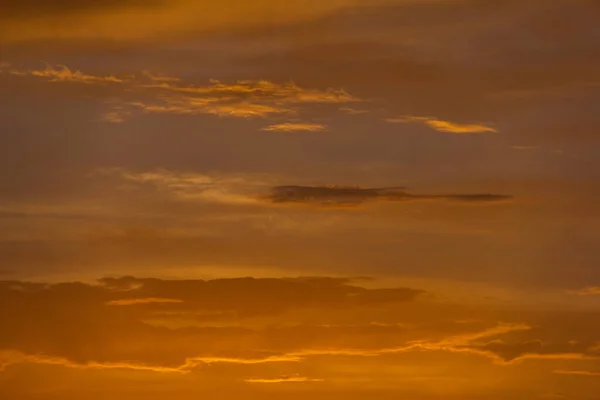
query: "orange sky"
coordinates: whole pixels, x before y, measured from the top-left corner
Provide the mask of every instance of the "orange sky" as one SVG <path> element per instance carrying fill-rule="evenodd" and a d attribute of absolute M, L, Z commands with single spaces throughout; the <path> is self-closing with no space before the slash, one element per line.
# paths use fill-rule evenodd
<path fill-rule="evenodd" d="M 595 0 L 229 0 L 217 2 L 205 0 L 8 0 L 0 11 L 0 397 L 18 400 L 232 398 L 259 399 L 372 399 L 459 400 L 600 399 L 600 253 L 598 249 L 599 201 L 600 8 Z"/>

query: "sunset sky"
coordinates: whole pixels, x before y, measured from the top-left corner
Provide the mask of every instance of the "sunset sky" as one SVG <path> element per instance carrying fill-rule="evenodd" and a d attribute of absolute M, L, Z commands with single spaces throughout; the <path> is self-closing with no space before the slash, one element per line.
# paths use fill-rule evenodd
<path fill-rule="evenodd" d="M 337 399 L 362 400 L 600 400 L 600 1 L 591 0 L 7 0 L 0 3 L 0 398 L 8 400 Z"/>

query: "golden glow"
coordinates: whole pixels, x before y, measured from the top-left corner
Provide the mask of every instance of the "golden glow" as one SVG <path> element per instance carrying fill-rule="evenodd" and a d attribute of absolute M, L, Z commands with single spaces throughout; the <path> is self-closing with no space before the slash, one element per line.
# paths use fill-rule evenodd
<path fill-rule="evenodd" d="M 4 0 L 0 12 L 0 400 L 169 400 L 173 399 L 316 400 L 532 400 L 539 399 L 592 400 L 600 393 L 600 285 L 598 235 L 600 196 L 598 8 L 594 1 L 378 0 Z"/>

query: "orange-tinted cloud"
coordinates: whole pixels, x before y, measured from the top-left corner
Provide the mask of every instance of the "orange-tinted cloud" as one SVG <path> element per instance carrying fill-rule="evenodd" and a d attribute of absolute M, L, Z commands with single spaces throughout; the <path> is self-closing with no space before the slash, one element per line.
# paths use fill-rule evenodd
<path fill-rule="evenodd" d="M 353 280 L 334 278 L 256 279 L 250 278 L 205 280 L 167 280 L 147 278 L 102 278 L 97 284 L 71 283 L 46 284 L 17 281 L 0 281 L 0 301 L 3 329 L 0 333 L 3 366 L 24 363 L 35 363 L 87 369 L 127 369 L 154 372 L 187 373 L 206 364 L 233 364 L 242 366 L 303 363 L 321 357 L 370 357 L 406 355 L 423 351 L 480 357 L 506 367 L 531 360 L 566 362 L 586 362 L 599 360 L 588 338 L 575 336 L 568 337 L 582 343 L 577 346 L 565 341 L 552 341 L 552 330 L 560 330 L 560 325 L 546 326 L 542 332 L 524 322 L 499 323 L 495 321 L 469 323 L 424 318 L 419 322 L 406 323 L 405 314 L 430 313 L 442 304 L 429 302 L 420 296 L 422 291 L 406 288 L 369 289 L 353 285 Z M 346 323 L 316 324 L 298 317 L 316 309 L 324 322 L 336 320 L 336 315 L 343 314 Z M 373 316 L 388 314 L 388 323 L 374 323 Z M 283 378 L 260 378 L 265 383 L 279 383 Z M 528 335 L 537 335 L 539 340 L 523 340 Z M 393 311 L 400 306 L 405 312 Z"/>
<path fill-rule="evenodd" d="M 407 116 L 409 117 L 397 118 L 389 118 L 385 121 L 392 123 L 404 123 L 417 122 L 425 124 L 435 130 L 441 132 L 457 134 L 489 133 L 494 133 L 498 131 L 490 126 L 479 124 L 465 124 L 446 121 L 428 117 L 421 117 Z"/>
<path fill-rule="evenodd" d="M 557 374 L 565 375 L 584 376 L 596 377 L 600 376 L 600 372 L 591 371 L 583 370 L 555 370 L 554 373 Z"/>
<path fill-rule="evenodd" d="M 284 123 L 272 125 L 261 129 L 264 131 L 276 131 L 285 132 L 306 131 L 315 132 L 327 130 L 325 126 L 321 124 L 307 123 L 292 123 L 288 122 Z"/>
<path fill-rule="evenodd" d="M 263 118 L 280 114 L 295 114 L 299 112 L 297 105 L 302 104 L 331 104 L 356 102 L 361 100 L 343 90 L 330 88 L 322 89 L 303 88 L 292 82 L 276 83 L 264 80 L 253 81 L 247 80 L 224 83 L 213 79 L 206 85 L 199 86 L 184 82 L 175 77 L 156 76 L 146 70 L 137 75 L 118 77 L 112 75 L 104 76 L 90 75 L 63 65 L 55 66 L 47 65 L 42 69 L 20 69 L 7 64 L 0 67 L 0 72 L 16 76 L 40 78 L 52 82 L 65 82 L 85 84 L 115 84 L 113 90 L 118 90 L 120 95 L 129 97 L 133 94 L 138 99 L 126 100 L 111 97 L 112 108 L 101 117 L 105 122 L 122 123 L 135 112 L 188 115 L 215 115 L 221 117 L 250 118 Z M 279 124 L 270 126 L 265 130 L 320 130 L 324 128 L 316 124 Z"/>
<path fill-rule="evenodd" d="M 296 383 L 319 382 L 323 382 L 323 379 L 316 378 L 312 378 L 300 376 L 284 376 L 276 378 L 252 378 L 244 380 L 249 383 L 267 383 L 265 384 L 274 383 Z"/>
<path fill-rule="evenodd" d="M 158 298 L 135 298 L 131 299 L 126 299 L 112 300 L 107 302 L 106 304 L 112 306 L 123 306 L 143 304 L 154 304 L 177 303 L 182 303 L 183 301 L 178 299 Z"/>
<path fill-rule="evenodd" d="M 8 64 L 3 67 L 5 68 L 0 68 L 0 72 L 2 72 L 18 76 L 32 76 L 46 79 L 52 82 L 73 82 L 87 84 L 96 84 L 105 83 L 122 84 L 130 80 L 127 78 L 120 78 L 113 75 L 102 76 L 98 76 L 86 74 L 78 70 L 72 70 L 68 67 L 64 65 L 60 65 L 54 66 L 50 65 L 46 65 L 44 69 L 34 69 L 24 70 L 12 68 Z"/>

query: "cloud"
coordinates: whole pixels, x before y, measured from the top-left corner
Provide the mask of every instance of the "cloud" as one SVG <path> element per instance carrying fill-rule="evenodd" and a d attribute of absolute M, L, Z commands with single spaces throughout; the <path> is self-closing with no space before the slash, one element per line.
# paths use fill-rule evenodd
<path fill-rule="evenodd" d="M 424 352 L 474 356 L 490 360 L 495 365 L 507 367 L 530 360 L 583 361 L 598 361 L 597 354 L 567 343 L 540 346 L 553 331 L 560 330 L 560 324 L 549 327 L 550 331 L 539 332 L 528 323 L 487 321 L 475 322 L 453 322 L 447 306 L 421 298 L 422 291 L 408 288 L 371 289 L 355 286 L 350 279 L 326 277 L 264 279 L 246 278 L 206 280 L 168 280 L 130 277 L 102 278 L 95 284 L 68 282 L 50 284 L 19 281 L 0 281 L 0 322 L 4 328 L 0 331 L 0 363 L 5 369 L 15 364 L 29 363 L 61 366 L 80 369 L 122 369 L 161 373 L 185 374 L 207 365 L 229 364 L 245 368 L 266 364 L 294 365 L 325 357 L 373 357 L 416 354 Z M 293 375 L 271 377 L 260 375 L 247 381 L 253 383 L 317 382 L 315 378 Z M 522 335 L 542 334 L 539 341 L 522 341 Z M 386 315 L 385 323 L 378 323 L 375 318 Z"/>
<path fill-rule="evenodd" d="M 193 94 L 219 96 L 229 97 L 230 96 L 243 97 L 246 99 L 266 98 L 274 100 L 280 103 L 331 103 L 335 104 L 344 103 L 359 102 L 359 99 L 351 95 L 342 89 L 329 88 L 324 90 L 302 88 L 293 82 L 288 82 L 280 84 L 265 80 L 241 80 L 230 83 L 224 83 L 218 80 L 211 80 L 210 85 L 204 86 L 179 85 L 167 83 L 148 85 L 143 87 L 161 89 L 166 91 Z"/>
<path fill-rule="evenodd" d="M 149 365 L 142 363 L 130 362 L 98 362 L 92 361 L 81 363 L 71 361 L 65 358 L 46 356 L 38 354 L 35 355 L 27 354 L 12 350 L 0 350 L 0 372 L 12 365 L 19 364 L 30 364 L 53 365 L 76 369 L 97 369 L 101 370 L 112 369 L 119 369 L 161 373 L 167 373 L 186 374 L 198 367 L 203 365 L 220 364 L 233 364 L 246 365 L 272 363 L 292 363 L 300 360 L 292 357 L 276 356 L 257 359 L 247 358 L 203 357 L 195 357 L 186 359 L 184 363 L 174 367 L 155 365 Z"/>
<path fill-rule="evenodd" d="M 348 114 L 353 115 L 365 114 L 370 113 L 370 110 L 360 109 L 356 109 L 348 107 L 342 107 L 338 110 L 340 111 Z"/>
<path fill-rule="evenodd" d="M 579 296 L 581 296 L 600 295 L 600 287 L 596 286 L 591 286 L 581 289 L 568 291 L 568 293 Z"/>
<path fill-rule="evenodd" d="M 191 32 L 210 32 L 243 28 L 274 26 L 298 21 L 309 20 L 357 5 L 366 3 L 361 0 L 335 0 L 324 2 L 313 0 L 291 0 L 283 4 L 275 0 L 258 1 L 252 0 L 225 0 L 219 3 L 207 0 L 106 0 L 90 3 L 62 0 L 50 4 L 39 0 L 27 0 L 23 2 L 9 0 L 9 12 L 3 13 L 0 22 L 3 27 L 0 37 L 1 41 L 9 43 L 42 40 L 154 40 L 158 38 L 189 34 Z"/>
<path fill-rule="evenodd" d="M 225 117 L 249 118 L 256 117 L 265 118 L 271 115 L 280 114 L 293 113 L 293 110 L 273 105 L 259 104 L 247 102 L 229 102 L 230 100 L 223 101 L 219 99 L 200 99 L 188 97 L 163 97 L 159 100 L 164 104 L 152 104 L 139 101 L 128 103 L 134 107 L 140 109 L 146 113 L 192 115 L 199 115 L 204 114 Z"/>
<path fill-rule="evenodd" d="M 12 67 L 7 64 L 0 68 L 0 73 L 23 77 L 33 77 L 52 82 L 67 82 L 85 84 L 111 84 L 120 91 L 121 98 L 110 97 L 111 109 L 103 114 L 102 120 L 114 123 L 122 123 L 136 112 L 155 114 L 203 115 L 215 115 L 221 117 L 248 118 L 266 118 L 273 115 L 299 113 L 299 104 L 341 104 L 361 101 L 341 89 L 328 88 L 324 89 L 303 88 L 292 82 L 278 83 L 262 80 L 243 80 L 226 83 L 211 79 L 207 85 L 194 85 L 175 77 L 154 75 L 146 70 L 139 74 L 123 77 L 90 75 L 63 65 L 56 66 L 46 65 L 44 69 L 21 69 Z M 321 130 L 325 128 L 315 124 L 288 124 L 271 125 L 267 130 Z"/>
<path fill-rule="evenodd" d="M 332 307 L 351 307 L 393 303 L 414 300 L 424 292 L 407 288 L 385 289 L 365 289 L 351 285 L 350 281 L 345 279 L 325 278 L 269 279 L 240 278 L 236 279 L 223 279 L 210 281 L 194 280 L 185 281 L 181 280 L 169 281 L 124 277 L 122 278 L 105 278 L 100 281 L 107 289 L 111 290 L 133 287 L 139 288 L 126 292 L 130 298 L 119 297 L 118 301 L 145 299 L 170 299 L 175 298 L 185 303 L 184 307 L 216 311 L 235 311 L 240 313 L 277 312 L 290 308 L 311 306 Z M 245 300 L 253 298 L 253 302 Z"/>
<path fill-rule="evenodd" d="M 415 301 L 424 292 L 410 288 L 368 289 L 352 285 L 351 280 L 338 278 L 314 278 L 262 279 L 246 278 L 205 280 L 165 280 L 149 278 L 122 277 L 100 279 L 97 285 L 72 282 L 51 284 L 16 281 L 0 281 L 0 302 L 2 330 L 0 334 L 0 350 L 10 351 L 10 356 L 4 356 L 4 364 L 28 362 L 86 368 L 124 368 L 174 372 L 188 371 L 201 364 L 216 363 L 252 364 L 282 362 L 298 362 L 303 356 L 298 352 L 315 341 L 330 345 L 344 328 L 308 327 L 265 327 L 261 329 L 241 326 L 219 326 L 224 320 L 239 321 L 246 318 L 276 316 L 288 311 L 305 309 L 340 310 L 374 309 Z M 374 333 L 382 330 L 399 331 L 398 326 L 382 327 L 368 325 L 363 328 Z M 193 323 L 200 316 L 205 316 L 207 325 L 197 326 Z M 182 319 L 192 325 L 179 328 L 170 327 L 172 322 L 180 325 Z M 306 333 L 296 336 L 295 331 Z"/>
<path fill-rule="evenodd" d="M 122 123 L 126 121 L 127 119 L 131 114 L 131 113 L 132 112 L 123 110 L 121 107 L 117 107 L 114 109 L 106 113 L 102 116 L 102 120 L 111 123 Z"/>
<path fill-rule="evenodd" d="M 545 393 L 540 395 L 540 398 L 545 399 L 559 399 L 568 400 L 571 398 L 561 393 Z"/>
<path fill-rule="evenodd" d="M 385 120 L 390 123 L 403 123 L 418 122 L 426 125 L 437 131 L 442 132 L 458 134 L 487 133 L 497 133 L 496 129 L 486 125 L 476 124 L 464 124 L 441 120 L 435 118 L 408 116 L 409 117 L 395 118 L 389 118 Z"/>
<path fill-rule="evenodd" d="M 241 174 L 205 174 L 160 170 L 141 172 L 135 172 L 117 168 L 99 169 L 94 174 L 101 176 L 115 177 L 128 183 L 139 189 L 151 187 L 167 196 L 183 201 L 198 201 L 212 203 L 239 205 L 248 204 L 260 204 L 258 199 L 253 195 L 254 191 L 268 184 L 272 178 L 268 176 Z"/>
<path fill-rule="evenodd" d="M 585 370 L 555 370 L 554 373 L 557 374 L 566 375 L 585 376 L 596 377 L 600 376 L 600 372 L 589 371 Z"/>
<path fill-rule="evenodd" d="M 284 132 L 305 131 L 309 131 L 314 132 L 327 130 L 325 126 L 321 124 L 307 123 L 292 123 L 286 122 L 288 123 L 283 123 L 269 126 L 261 129 L 261 130 L 266 131 L 279 131 Z"/>
<path fill-rule="evenodd" d="M 175 368 L 159 366 L 154 366 L 141 364 L 137 364 L 132 362 L 110 362 L 100 363 L 96 362 L 78 363 L 73 362 L 65 358 L 26 354 L 16 351 L 0 351 L 0 372 L 5 369 L 10 365 L 27 363 L 31 364 L 54 365 L 68 368 L 85 369 L 120 369 L 164 373 L 185 373 L 186 369 L 175 367 Z"/>
<path fill-rule="evenodd" d="M 136 298 L 132 299 L 126 299 L 112 300 L 107 302 L 106 304 L 112 306 L 123 306 L 143 304 L 154 304 L 159 303 L 157 304 L 174 303 L 182 303 L 183 301 L 178 299 L 158 298 Z"/>
<path fill-rule="evenodd" d="M 368 202 L 379 201 L 393 202 L 404 201 L 445 200 L 478 203 L 495 202 L 510 199 L 511 196 L 490 194 L 452 194 L 418 195 L 408 193 L 403 187 L 375 188 L 369 188 L 334 186 L 278 186 L 273 188 L 270 195 L 265 198 L 274 203 L 314 204 L 326 206 L 360 205 Z"/>
<path fill-rule="evenodd" d="M 38 69 L 22 70 L 11 68 L 8 65 L 4 68 L 0 68 L 0 72 L 5 71 L 3 72 L 18 76 L 32 76 L 46 79 L 52 82 L 73 82 L 87 84 L 95 84 L 106 83 L 121 84 L 127 82 L 128 78 L 119 78 L 113 75 L 101 76 L 96 76 L 83 73 L 78 70 L 72 70 L 64 65 L 60 65 L 54 66 L 47 64 L 44 69 Z"/>
<path fill-rule="evenodd" d="M 434 120 L 430 120 L 426 122 L 429 126 L 438 131 L 444 132 L 455 133 L 478 133 L 493 132 L 497 132 L 495 129 L 488 126 L 475 124 L 459 124 L 446 121 Z"/>
<path fill-rule="evenodd" d="M 323 382 L 323 379 L 313 378 L 298 376 L 282 376 L 278 378 L 254 378 L 246 379 L 245 382 L 252 383 L 296 383 L 319 382 Z"/>

